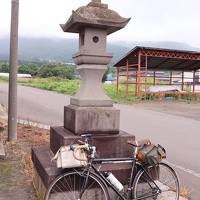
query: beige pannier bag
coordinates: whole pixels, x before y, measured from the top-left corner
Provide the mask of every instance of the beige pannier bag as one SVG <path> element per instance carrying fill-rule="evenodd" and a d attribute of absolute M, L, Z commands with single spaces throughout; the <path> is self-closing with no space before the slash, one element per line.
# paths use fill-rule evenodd
<path fill-rule="evenodd" d="M 75 168 L 82 167 L 87 165 L 87 157 L 85 152 L 81 146 L 82 145 L 73 145 L 73 149 L 75 150 L 72 150 L 71 146 L 63 146 L 60 148 L 52 159 L 53 160 L 51 161 L 56 160 L 57 166 L 57 168 L 64 168 L 62 169 L 71 168 Z"/>

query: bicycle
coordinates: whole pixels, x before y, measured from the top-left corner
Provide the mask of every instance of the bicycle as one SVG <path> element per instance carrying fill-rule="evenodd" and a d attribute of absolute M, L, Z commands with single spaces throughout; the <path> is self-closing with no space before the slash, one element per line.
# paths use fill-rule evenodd
<path fill-rule="evenodd" d="M 84 134 L 81 141 L 78 141 L 82 144 L 74 149 L 74 155 L 78 148 L 84 149 L 84 151 L 87 151 L 88 158 L 88 162 L 86 166 L 80 169 L 73 169 L 57 177 L 51 184 L 48 189 L 46 193 L 45 200 L 54 200 L 58 199 L 75 200 L 108 200 L 112 199 L 127 200 L 164 200 L 168 199 L 173 200 L 178 200 L 180 191 L 179 186 L 179 181 L 175 171 L 168 165 L 164 163 L 159 163 L 155 166 L 145 165 L 140 162 L 137 158 L 138 148 L 142 148 L 146 142 L 143 141 L 132 143 L 135 149 L 132 157 L 128 158 L 108 158 L 106 159 L 96 158 L 96 147 L 89 144 L 91 139 L 91 134 Z M 127 187 L 123 186 L 113 175 L 113 174 L 101 172 L 97 166 L 97 165 L 121 163 L 126 163 L 124 162 L 128 162 L 132 163 L 132 167 L 131 171 L 130 178 L 127 182 Z M 114 191 L 115 197 L 110 197 L 110 190 Z M 112 181 L 109 177 L 114 178 Z M 76 159 L 80 159 L 77 156 Z"/>

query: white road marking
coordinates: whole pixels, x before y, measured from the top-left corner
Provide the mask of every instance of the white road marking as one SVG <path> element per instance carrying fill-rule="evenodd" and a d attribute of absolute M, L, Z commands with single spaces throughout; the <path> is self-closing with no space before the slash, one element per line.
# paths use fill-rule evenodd
<path fill-rule="evenodd" d="M 200 178 L 200 173 L 196 172 L 193 170 L 185 168 L 179 165 L 174 164 L 168 161 L 165 161 L 165 163 L 166 163 L 173 167 L 183 171 L 192 175 L 196 177 L 196 178 Z"/>

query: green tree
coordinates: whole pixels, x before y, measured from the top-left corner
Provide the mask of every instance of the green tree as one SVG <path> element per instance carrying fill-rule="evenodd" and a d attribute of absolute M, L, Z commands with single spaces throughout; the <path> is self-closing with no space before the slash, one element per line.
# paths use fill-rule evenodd
<path fill-rule="evenodd" d="M 9 73 L 9 65 L 6 63 L 0 63 L 0 72 L 3 73 Z"/>
<path fill-rule="evenodd" d="M 26 64 L 20 65 L 19 70 L 18 68 L 18 73 L 25 74 L 31 74 L 32 76 L 36 76 L 39 69 L 39 67 L 37 65 L 33 64 L 29 63 L 31 64 Z"/>
<path fill-rule="evenodd" d="M 75 66 L 65 66 L 64 64 L 60 63 L 49 63 L 47 64 L 46 64 L 41 67 L 38 72 L 38 76 L 43 78 L 52 77 L 59 77 L 69 79 L 71 80 L 75 78 Z"/>
<path fill-rule="evenodd" d="M 76 70 L 75 66 L 71 65 L 67 66 L 66 65 L 63 72 L 64 74 L 64 78 L 66 78 L 70 80 L 76 79 L 75 78 L 75 74 Z"/>

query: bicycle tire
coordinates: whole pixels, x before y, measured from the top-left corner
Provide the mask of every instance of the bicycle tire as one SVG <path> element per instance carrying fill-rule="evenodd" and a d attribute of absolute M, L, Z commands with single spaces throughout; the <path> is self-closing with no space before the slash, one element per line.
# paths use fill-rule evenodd
<path fill-rule="evenodd" d="M 77 171 L 73 170 L 75 171 L 68 172 L 61 175 L 56 178 L 50 185 L 47 191 L 45 196 L 45 200 L 58 200 L 62 199 L 71 200 L 110 200 L 108 190 L 105 184 L 101 178 L 96 174 L 92 172 L 88 176 L 88 183 L 82 197 L 80 198 L 81 187 L 83 187 L 83 183 L 86 177 L 87 171 Z"/>
<path fill-rule="evenodd" d="M 161 200 L 166 199 L 175 200 L 179 200 L 180 190 L 179 180 L 176 173 L 173 168 L 172 168 L 168 165 L 164 163 L 160 163 L 154 167 L 150 166 L 147 168 L 149 176 L 155 181 L 154 182 L 147 176 L 143 169 L 139 170 L 135 177 L 133 184 L 133 195 L 134 199 L 137 199 L 142 197 L 146 197 L 145 200 Z M 158 194 L 157 195 L 158 190 L 156 190 L 156 185 L 153 183 L 155 182 L 160 189 L 160 193 Z M 150 196 L 148 198 L 148 195 L 152 195 Z"/>

